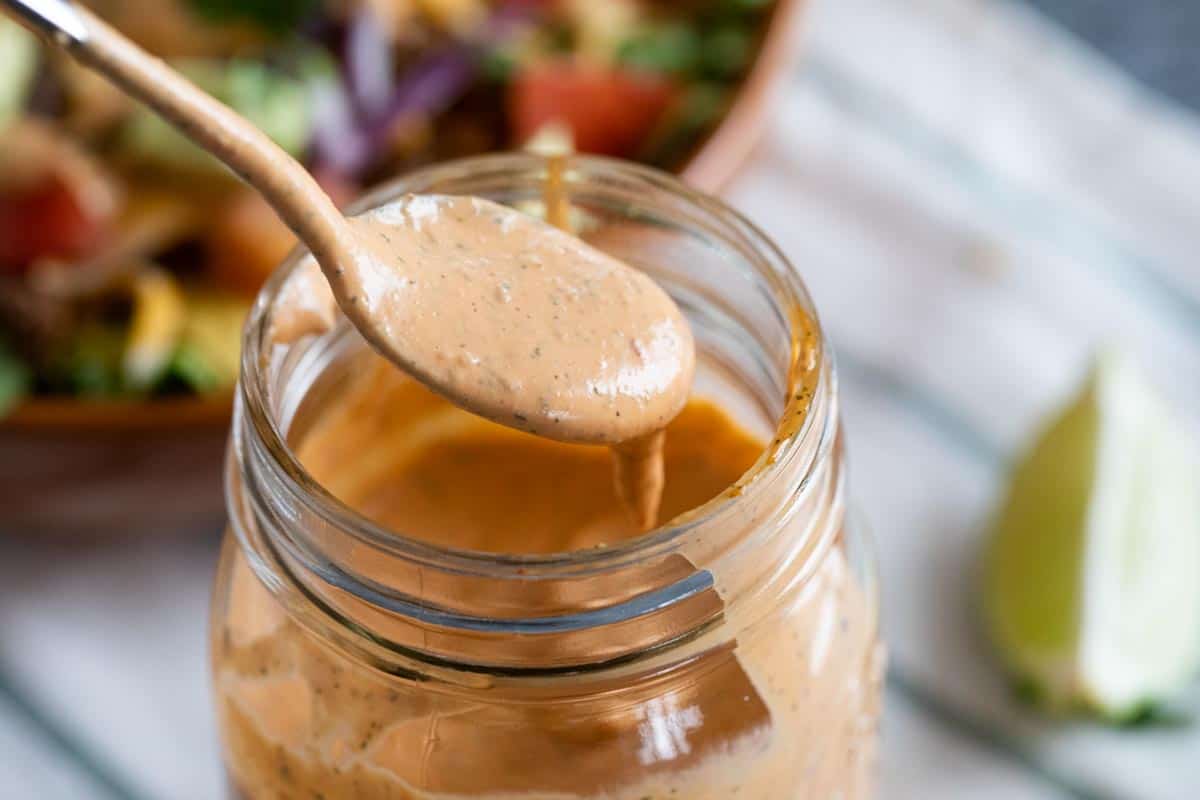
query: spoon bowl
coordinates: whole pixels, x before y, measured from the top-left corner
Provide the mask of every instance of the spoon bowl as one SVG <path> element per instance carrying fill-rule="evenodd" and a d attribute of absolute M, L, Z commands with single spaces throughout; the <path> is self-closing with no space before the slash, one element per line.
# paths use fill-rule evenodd
<path fill-rule="evenodd" d="M 694 367 L 694 346 L 689 326 L 670 297 L 647 275 L 522 212 L 481 198 L 440 195 L 408 195 L 349 221 L 362 247 L 353 280 L 361 289 L 342 306 L 373 347 L 427 386 L 475 413 L 505 425 L 563 441 L 612 444 L 652 433 L 672 419 L 686 401 Z M 282 315 L 274 320 L 273 336 L 281 341 L 329 327 L 335 304 L 311 261 L 287 285 Z M 299 307 L 303 316 L 296 321 L 286 312 Z"/>

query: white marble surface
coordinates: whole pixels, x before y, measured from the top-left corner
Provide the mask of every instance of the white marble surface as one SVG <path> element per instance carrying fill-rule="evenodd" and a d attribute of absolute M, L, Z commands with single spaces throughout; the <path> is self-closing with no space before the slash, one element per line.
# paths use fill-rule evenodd
<path fill-rule="evenodd" d="M 1123 731 L 1042 721 L 1011 703 L 976 631 L 972 591 L 975 554 L 1005 466 L 1039 419 L 1079 378 L 1094 347 L 1114 340 L 1129 348 L 1195 429 L 1200 407 L 1200 271 L 1193 261 L 1200 242 L 1200 128 L 1193 119 L 1144 94 L 1061 34 L 1016 6 L 991 0 L 817 0 L 805 37 L 804 58 L 760 149 L 728 197 L 776 238 L 804 274 L 841 358 L 842 395 L 850 432 L 854 489 L 876 532 L 883 573 L 886 630 L 893 656 L 880 769 L 882 798 L 1101 798 L 1183 800 L 1200 797 L 1200 728 Z M 0 542 L 0 798 L 213 798 L 219 796 L 220 776 L 205 682 L 205 613 L 218 532 L 81 551 Z"/>

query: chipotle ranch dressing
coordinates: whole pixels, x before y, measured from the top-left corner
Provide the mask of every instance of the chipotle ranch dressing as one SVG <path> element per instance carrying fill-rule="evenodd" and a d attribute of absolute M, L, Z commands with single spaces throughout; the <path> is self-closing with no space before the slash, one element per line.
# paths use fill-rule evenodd
<path fill-rule="evenodd" d="M 234 554 L 225 628 L 214 629 L 214 672 L 218 706 L 232 784 L 244 798 L 306 797 L 420 800 L 559 800 L 591 798 L 608 800 L 866 798 L 869 790 L 882 661 L 871 600 L 853 574 L 836 534 L 828 552 L 809 554 L 816 568 L 789 596 L 741 602 L 725 612 L 743 632 L 734 646 L 709 652 L 635 699 L 618 690 L 580 704 L 515 703 L 392 681 L 315 640 L 282 610 L 249 569 L 241 553 Z M 615 545 L 637 536 L 658 514 L 675 519 L 739 485 L 763 451 L 763 442 L 740 429 L 717 405 L 694 399 L 664 420 L 665 430 L 629 438 L 615 446 L 616 482 L 602 452 L 502 428 L 462 411 L 381 363 L 363 373 L 293 446 L 309 474 L 340 500 L 383 526 L 441 546 L 499 553 L 558 553 Z M 803 376 L 796 379 L 783 430 L 800 426 L 811 387 Z M 797 508 L 795 520 L 837 520 L 839 509 Z M 601 651 L 622 645 L 622 631 L 600 632 L 590 645 Z M 579 655 L 550 641 L 538 655 L 548 663 Z M 754 526 L 770 502 L 741 512 L 730 524 Z M 715 574 L 722 595 L 740 585 L 741 575 Z M 387 210 L 367 219 L 387 245 Z M 789 610 L 766 625 L 752 622 L 779 602 Z M 489 643 L 496 658 L 527 642 Z M 779 548 L 804 537 L 799 531 L 775 537 Z M 634 520 L 620 510 L 621 500 L 642 511 Z M 538 614 L 539 594 L 518 595 Z M 451 213 L 474 200 L 446 198 Z M 757 558 L 769 560 L 784 554 L 766 551 Z"/>
<path fill-rule="evenodd" d="M 733 649 L 719 649 L 631 696 L 619 690 L 577 703 L 506 703 L 479 690 L 461 695 L 410 682 L 397 683 L 317 641 L 286 614 L 250 570 L 240 552 L 235 556 L 224 626 L 214 628 L 214 671 L 218 710 L 232 783 L 247 798 L 307 797 L 416 800 L 603 798 L 607 800 L 780 800 L 867 797 L 881 665 L 873 608 L 837 545 L 822 556 L 802 587 L 782 598 L 764 598 L 737 613 L 751 619 L 776 600 L 790 606 L 786 617 L 746 628 Z M 338 498 L 382 525 L 443 546 L 502 553 L 553 553 L 617 544 L 640 533 L 618 509 L 603 452 L 504 429 L 455 408 L 391 369 L 366 370 L 293 446 L 307 471 Z M 667 428 L 663 515 L 676 518 L 721 493 L 752 466 L 764 444 L 738 427 L 718 405 L 693 399 Z"/>
<path fill-rule="evenodd" d="M 348 293 L 340 306 L 355 309 L 353 323 L 370 343 L 388 342 L 378 350 L 412 376 L 465 409 L 503 425 L 561 441 L 614 444 L 658 431 L 679 412 L 687 398 L 694 368 L 694 345 L 688 324 L 672 300 L 652 279 L 564 232 L 519 211 L 480 198 L 436 195 L 409 195 L 346 220 L 360 249 L 356 263 L 372 265 L 342 279 Z M 293 275 L 283 302 L 275 310 L 273 331 L 281 341 L 332 320 L 332 302 L 315 300 L 312 267 Z M 293 303 L 302 319 L 291 318 Z"/>

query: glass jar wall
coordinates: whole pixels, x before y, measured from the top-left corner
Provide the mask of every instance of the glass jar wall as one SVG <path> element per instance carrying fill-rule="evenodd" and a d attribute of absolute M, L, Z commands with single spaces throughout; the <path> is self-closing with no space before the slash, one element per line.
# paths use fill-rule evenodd
<path fill-rule="evenodd" d="M 668 431 L 663 526 L 645 535 L 633 531 L 617 502 L 604 449 L 551 443 L 487 423 L 450 406 L 384 364 L 345 323 L 284 346 L 269 336 L 298 262 L 294 259 L 266 286 L 249 323 L 226 479 L 230 526 L 216 582 L 212 616 L 213 692 L 234 796 L 354 798 L 855 798 L 869 795 L 882 665 L 873 569 L 862 531 L 848 521 L 834 370 L 809 301 L 793 268 L 758 231 L 726 207 L 656 172 L 602 159 L 578 158 L 563 172 L 576 229 L 593 243 L 651 274 L 677 299 L 696 332 L 699 365 L 693 400 Z M 493 156 L 431 168 L 401 179 L 363 200 L 366 208 L 411 191 L 478 195 L 538 212 L 548 165 L 534 156 Z"/>

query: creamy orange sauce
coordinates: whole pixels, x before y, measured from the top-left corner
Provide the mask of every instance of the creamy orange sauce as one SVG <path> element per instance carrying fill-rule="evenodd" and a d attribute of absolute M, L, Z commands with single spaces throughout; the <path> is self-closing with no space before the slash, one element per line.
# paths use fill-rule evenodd
<path fill-rule="evenodd" d="M 504 425 L 558 440 L 593 443 L 617 443 L 661 429 L 680 410 L 690 390 L 695 354 L 689 325 L 666 292 L 647 276 L 566 233 L 520 211 L 475 197 L 410 195 L 348 220 L 371 269 L 363 269 L 356 292 L 343 301 L 356 307 L 355 325 L 371 341 L 389 344 L 378 349 L 407 373 L 470 412 Z"/>
<path fill-rule="evenodd" d="M 457 548 L 506 553 L 552 553 L 616 543 L 641 532 L 622 508 L 613 482 L 611 461 L 604 448 L 560 443 L 490 423 L 464 411 L 383 366 L 368 385 L 320 421 L 298 446 L 298 456 L 313 476 L 341 500 L 386 527 L 412 537 Z M 667 427 L 663 461 L 668 479 L 662 491 L 662 516 L 666 520 L 702 504 L 719 494 L 752 465 L 763 445 L 735 426 L 717 405 L 695 399 Z"/>
<path fill-rule="evenodd" d="M 694 800 L 741 797 L 769 800 L 867 796 L 881 664 L 873 608 L 836 547 L 802 588 L 783 598 L 787 611 L 745 631 L 734 647 L 719 648 L 662 676 L 631 679 L 617 691 L 586 692 L 567 702 L 512 701 L 484 690 L 460 693 L 378 674 L 319 643 L 293 623 L 235 553 L 228 605 L 214 631 L 214 669 L 218 708 L 232 781 L 247 798 L 418 798 Z M 480 420 L 386 368 L 364 372 L 294 445 L 305 467 L 332 493 L 377 521 L 409 536 L 444 545 L 498 553 L 548 553 L 607 546 L 639 534 L 637 527 L 619 508 L 605 449 L 550 441 Z M 762 452 L 763 443 L 740 428 L 718 404 L 693 399 L 666 429 L 662 517 L 669 518 L 700 505 L 735 482 Z M 540 682 L 529 679 L 526 691 L 536 692 Z"/>
<path fill-rule="evenodd" d="M 652 279 L 575 237 L 522 212 L 473 196 L 407 195 L 345 221 L 356 249 L 338 269 L 334 295 L 322 289 L 311 259 L 291 275 L 271 320 L 274 339 L 286 343 L 295 331 L 310 332 L 332 323 L 334 299 L 373 347 L 408 374 L 461 407 L 500 424 L 558 440 L 593 443 L 617 443 L 658 430 L 678 412 L 687 398 L 696 362 L 690 326 L 670 297 Z M 292 318 L 293 307 L 304 315 L 300 326 Z"/>

